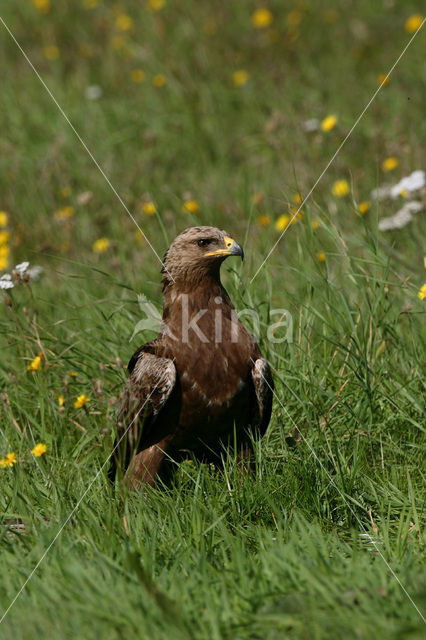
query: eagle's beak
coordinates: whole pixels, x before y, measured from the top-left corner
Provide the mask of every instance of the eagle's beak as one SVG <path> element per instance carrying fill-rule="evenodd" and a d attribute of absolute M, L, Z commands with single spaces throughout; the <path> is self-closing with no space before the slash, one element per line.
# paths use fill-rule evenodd
<path fill-rule="evenodd" d="M 218 255 L 226 256 L 235 255 L 240 256 L 243 261 L 244 257 L 244 253 L 242 247 L 233 239 L 225 235 L 224 240 L 226 249 L 222 249 L 211 252 L 204 254 L 207 256 L 213 256 Z"/>

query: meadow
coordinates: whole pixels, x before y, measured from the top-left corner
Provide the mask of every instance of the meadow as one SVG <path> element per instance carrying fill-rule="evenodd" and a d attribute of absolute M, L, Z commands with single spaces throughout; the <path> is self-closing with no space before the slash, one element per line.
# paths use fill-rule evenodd
<path fill-rule="evenodd" d="M 333 0 L 326 4 L 302 1 L 157 0 L 112 2 L 97 0 L 3 0 L 0 12 L 1 90 L 0 133 L 0 499 L 1 519 L 0 638 L 131 638 L 215 640 L 414 638 L 424 637 L 426 606 L 425 548 L 424 285 L 424 184 L 401 180 L 424 169 L 425 127 L 424 32 L 421 1 Z M 117 404 L 131 354 L 156 333 L 134 329 L 144 317 L 140 294 L 161 311 L 160 261 L 172 238 L 194 223 L 220 226 L 245 247 L 245 263 L 225 262 L 222 279 L 238 311 L 251 308 L 260 317 L 260 346 L 273 367 L 276 394 L 270 428 L 256 450 L 256 471 L 243 477 L 229 455 L 223 472 L 190 460 L 178 465 L 172 483 L 132 495 L 107 482 L 108 459 L 114 439 Z M 292 338 L 272 343 L 267 334 L 278 307 L 292 320 Z M 378 88 L 382 87 L 352 132 L 352 127 Z M 389 70 L 415 35 L 390 76 Z"/>

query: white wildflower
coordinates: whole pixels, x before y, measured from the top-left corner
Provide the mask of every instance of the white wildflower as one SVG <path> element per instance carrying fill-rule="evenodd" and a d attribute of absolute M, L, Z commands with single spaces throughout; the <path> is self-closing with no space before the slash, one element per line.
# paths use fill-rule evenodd
<path fill-rule="evenodd" d="M 413 218 L 412 214 L 416 213 L 423 209 L 423 204 L 416 201 L 410 201 L 405 204 L 397 213 L 392 216 L 384 218 L 379 221 L 378 227 L 380 231 L 385 231 L 402 228 L 408 224 Z"/>
<path fill-rule="evenodd" d="M 5 289 L 10 289 L 14 287 L 11 276 L 10 274 L 5 274 L 0 277 L 0 289 L 7 290 Z"/>
<path fill-rule="evenodd" d="M 387 184 L 380 187 L 378 187 L 372 190 L 370 196 L 372 200 L 381 200 L 385 199 L 389 197 L 391 193 L 392 186 L 388 184 Z"/>
<path fill-rule="evenodd" d="M 303 129 L 308 132 L 313 132 L 319 129 L 320 125 L 320 121 L 317 119 L 313 118 L 306 120 L 303 124 Z"/>
<path fill-rule="evenodd" d="M 30 263 L 27 261 L 25 261 L 15 266 L 15 270 L 21 277 L 26 272 L 28 268 Z"/>
<path fill-rule="evenodd" d="M 43 267 L 36 265 L 27 270 L 27 274 L 31 280 L 37 280 L 43 272 Z"/>
<path fill-rule="evenodd" d="M 100 98 L 102 96 L 103 92 L 102 88 L 98 85 L 91 85 L 85 88 L 85 95 L 86 99 L 91 100 L 96 100 Z"/>
<path fill-rule="evenodd" d="M 410 193 L 418 190 L 425 186 L 425 172 L 421 170 L 416 170 L 406 177 L 402 179 L 395 185 L 391 189 L 390 194 L 392 198 L 396 198 L 400 195 L 405 191 Z"/>

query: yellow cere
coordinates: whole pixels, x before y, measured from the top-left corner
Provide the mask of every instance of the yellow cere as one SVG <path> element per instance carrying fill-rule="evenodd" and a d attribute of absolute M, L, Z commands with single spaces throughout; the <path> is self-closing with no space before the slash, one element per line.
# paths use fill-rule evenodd
<path fill-rule="evenodd" d="M 349 184 L 346 179 L 342 179 L 334 182 L 332 186 L 332 192 L 333 196 L 338 197 L 342 197 L 346 196 L 349 192 L 350 191 Z"/>
<path fill-rule="evenodd" d="M 40 443 L 39 443 L 32 449 L 32 453 L 35 457 L 39 457 L 41 456 L 45 453 L 47 448 L 46 444 Z"/>

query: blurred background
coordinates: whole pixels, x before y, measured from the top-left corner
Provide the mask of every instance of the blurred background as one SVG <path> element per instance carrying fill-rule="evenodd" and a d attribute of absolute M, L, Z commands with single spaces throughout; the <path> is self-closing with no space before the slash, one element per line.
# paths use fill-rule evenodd
<path fill-rule="evenodd" d="M 159 262 L 129 216 L 129 211 L 161 257 L 174 235 L 194 223 L 223 226 L 246 246 L 245 276 L 252 276 L 326 166 L 381 82 L 384 86 L 293 222 L 268 263 L 273 275 L 286 278 L 286 288 L 297 290 L 297 281 L 288 270 L 301 262 L 298 244 L 309 225 L 314 233 L 301 241 L 313 260 L 327 261 L 338 277 L 341 241 L 353 252 L 381 217 L 390 217 L 403 207 L 407 193 L 379 202 L 370 193 L 377 187 L 394 184 L 422 167 L 424 144 L 424 34 L 419 34 L 388 79 L 386 74 L 422 21 L 421 2 L 331 0 L 328 4 L 299 1 L 246 2 L 157 0 L 117 2 L 100 1 L 5 0 L 2 4 L 1 46 L 2 62 L 0 168 L 3 245 L 0 273 L 27 259 L 45 267 L 45 288 L 52 282 L 56 291 L 59 265 L 67 271 L 63 257 L 112 271 L 118 279 L 140 289 L 150 279 L 158 280 Z M 384 231 L 379 238 L 389 256 L 420 277 L 422 266 L 421 213 L 402 229 Z M 57 102 L 110 182 L 110 186 L 53 100 Z M 6 29 L 6 24 L 47 86 L 50 95 Z"/>

